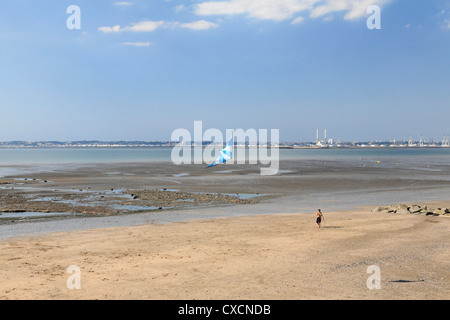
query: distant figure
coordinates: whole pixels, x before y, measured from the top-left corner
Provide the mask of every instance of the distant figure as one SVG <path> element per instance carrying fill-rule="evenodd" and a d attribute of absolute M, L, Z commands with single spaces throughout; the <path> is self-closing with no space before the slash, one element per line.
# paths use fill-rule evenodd
<path fill-rule="evenodd" d="M 319 208 L 316 214 L 317 218 L 316 217 L 316 222 L 318 226 L 318 228 L 321 228 L 321 225 L 322 219 L 325 220 L 323 215 L 320 209 Z"/>

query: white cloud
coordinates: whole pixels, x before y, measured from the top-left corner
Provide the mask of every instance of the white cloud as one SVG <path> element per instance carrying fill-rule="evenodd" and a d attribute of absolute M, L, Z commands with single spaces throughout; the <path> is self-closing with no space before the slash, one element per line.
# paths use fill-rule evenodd
<path fill-rule="evenodd" d="M 124 27 L 123 28 L 119 25 L 118 25 L 111 27 L 104 26 L 99 28 L 98 30 L 105 33 L 111 33 L 128 31 L 137 32 L 150 32 L 154 31 L 160 27 L 164 26 L 164 21 L 143 21 Z"/>
<path fill-rule="evenodd" d="M 119 24 L 112 27 L 104 26 L 98 28 L 99 31 L 105 33 L 133 32 L 152 32 L 159 28 L 182 28 L 194 30 L 206 30 L 218 27 L 218 24 L 204 20 L 201 20 L 188 23 L 173 22 L 157 21 L 143 21 L 136 23 L 130 25 L 122 28 Z"/>
<path fill-rule="evenodd" d="M 441 10 L 440 12 L 436 14 L 437 19 L 439 19 L 440 20 L 441 28 L 444 29 L 450 30 L 450 3 L 448 4 L 447 4 L 445 9 Z"/>
<path fill-rule="evenodd" d="M 218 27 L 218 24 L 213 23 L 208 21 L 202 20 L 198 21 L 197 21 L 189 23 L 182 23 L 178 25 L 182 28 L 185 28 L 193 30 L 205 30 Z"/>
<path fill-rule="evenodd" d="M 141 22 L 131 25 L 133 26 L 128 26 L 124 28 L 124 31 L 144 32 L 151 32 L 164 25 L 164 21 L 141 21 Z"/>
<path fill-rule="evenodd" d="M 127 46 L 129 46 L 144 47 L 148 47 L 152 44 L 149 42 L 125 42 L 121 44 Z"/>
<path fill-rule="evenodd" d="M 297 18 L 292 21 L 291 24 L 298 24 L 304 21 L 304 18 L 300 16 L 300 17 Z"/>
<path fill-rule="evenodd" d="M 353 0 L 351 1 L 347 0 L 349 3 L 349 8 L 348 13 L 343 17 L 347 20 L 357 19 L 363 17 L 367 16 L 367 11 L 368 7 L 372 5 L 376 5 L 381 6 L 390 1 L 391 0 Z"/>
<path fill-rule="evenodd" d="M 174 11 L 177 13 L 183 11 L 187 10 L 186 9 L 185 5 L 181 4 L 179 5 L 178 5 L 174 7 Z"/>
<path fill-rule="evenodd" d="M 322 16 L 336 12 L 346 12 L 344 19 L 347 20 L 351 20 L 356 19 L 367 16 L 367 8 L 372 5 L 376 5 L 380 6 L 392 0 L 326 0 L 324 4 L 316 7 L 312 10 L 310 16 L 313 18 L 321 17 Z"/>
<path fill-rule="evenodd" d="M 121 2 L 117 1 L 113 3 L 113 5 L 118 6 L 129 6 L 134 4 L 131 2 Z"/>
<path fill-rule="evenodd" d="M 299 13 L 309 13 L 309 18 L 321 18 L 325 21 L 331 21 L 334 17 L 333 13 L 339 13 L 343 14 L 345 20 L 352 20 L 367 16 L 367 8 L 372 5 L 383 5 L 394 0 L 221 0 L 217 1 L 207 1 L 201 2 L 191 7 L 196 15 L 201 16 L 227 16 L 244 15 L 250 18 L 254 19 L 278 21 L 290 20 L 293 25 L 302 23 L 304 20 L 304 15 L 299 17 Z M 116 25 L 111 27 L 107 26 L 98 27 L 99 32 L 107 33 L 130 32 L 152 32 L 160 28 L 182 28 L 194 30 L 207 30 L 213 28 L 217 28 L 219 24 L 204 20 L 185 23 L 177 22 L 170 22 L 162 21 L 143 21 L 123 27 Z M 181 4 L 174 7 L 175 12 L 179 12 L 187 10 L 186 5 Z M 113 4 L 123 6 L 132 5 L 132 2 L 125 2 L 117 1 Z M 450 29 L 450 22 L 445 21 L 445 27 Z M 172 0 L 164 0 L 169 3 Z"/>
<path fill-rule="evenodd" d="M 290 19 L 295 15 L 303 11 L 310 11 L 310 18 L 316 18 L 337 12 L 345 12 L 344 19 L 349 20 L 359 18 L 367 15 L 366 10 L 371 5 L 382 5 L 392 0 L 225 0 L 223 1 L 208 1 L 197 4 L 194 8 L 194 13 L 200 16 L 222 15 L 229 16 L 239 15 L 243 14 L 251 18 L 279 21 Z"/>
<path fill-rule="evenodd" d="M 120 32 L 121 30 L 120 25 L 115 25 L 117 26 L 110 27 L 104 26 L 99 28 L 98 30 L 105 33 Z"/>
<path fill-rule="evenodd" d="M 304 10 L 312 9 L 314 4 L 321 0 L 229 0 L 227 1 L 212 1 L 200 3 L 194 7 L 194 12 L 198 15 L 202 16 L 219 15 L 234 15 L 245 14 L 249 17 L 265 20 L 271 20 L 280 21 L 292 18 L 293 15 Z"/>

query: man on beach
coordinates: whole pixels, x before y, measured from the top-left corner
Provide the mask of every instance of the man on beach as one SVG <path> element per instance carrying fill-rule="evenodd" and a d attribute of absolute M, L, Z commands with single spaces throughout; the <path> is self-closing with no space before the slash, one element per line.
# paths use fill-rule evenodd
<path fill-rule="evenodd" d="M 320 209 L 318 209 L 318 211 L 316 213 L 316 222 L 318 226 L 318 228 L 321 228 L 321 225 L 322 219 L 325 220 L 323 215 Z"/>

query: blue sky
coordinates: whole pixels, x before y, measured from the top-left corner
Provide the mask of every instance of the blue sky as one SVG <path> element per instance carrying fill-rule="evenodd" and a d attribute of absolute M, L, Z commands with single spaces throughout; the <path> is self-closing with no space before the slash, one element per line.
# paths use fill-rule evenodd
<path fill-rule="evenodd" d="M 284 141 L 313 141 L 316 129 L 327 128 L 329 136 L 345 141 L 420 138 L 441 139 L 450 129 L 450 1 L 424 0 L 417 1 L 397 0 L 221 0 L 217 1 L 141 0 L 117 1 L 95 0 L 12 0 L 0 2 L 0 109 L 1 113 L 0 140 L 168 140 L 173 130 L 181 128 L 193 129 L 193 120 L 202 120 L 204 128 L 280 129 L 280 139 Z M 369 30 L 366 25 L 368 5 L 377 4 L 381 9 L 381 30 Z M 66 25 L 69 5 L 78 5 L 81 10 L 81 30 L 69 30 Z"/>

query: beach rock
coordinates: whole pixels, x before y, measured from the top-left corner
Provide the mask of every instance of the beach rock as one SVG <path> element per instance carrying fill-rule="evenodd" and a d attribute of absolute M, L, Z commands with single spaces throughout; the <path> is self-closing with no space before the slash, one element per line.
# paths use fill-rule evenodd
<path fill-rule="evenodd" d="M 412 205 L 409 209 L 409 212 L 413 214 L 420 213 L 421 213 L 422 209 L 420 206 L 416 205 Z"/>
<path fill-rule="evenodd" d="M 409 214 L 411 213 L 408 209 L 407 207 L 401 207 L 395 211 L 397 212 L 395 213 L 400 214 Z"/>
<path fill-rule="evenodd" d="M 449 212 L 448 208 L 438 208 L 433 211 L 433 215 L 443 215 Z"/>
<path fill-rule="evenodd" d="M 379 212 L 388 211 L 389 209 L 388 207 L 384 207 L 378 206 L 380 207 L 377 207 L 371 210 L 371 212 Z"/>
<path fill-rule="evenodd" d="M 418 206 L 420 207 L 420 211 L 419 212 L 415 212 L 413 213 L 417 215 L 421 214 L 425 214 L 429 212 L 427 211 L 429 211 L 427 206 L 422 206 L 424 207 Z"/>
<path fill-rule="evenodd" d="M 389 213 L 395 213 L 397 211 L 397 207 L 396 206 L 392 206 L 392 205 L 388 207 L 385 207 L 385 211 Z"/>
<path fill-rule="evenodd" d="M 395 206 L 391 206 L 391 208 L 389 209 L 398 214 L 410 214 L 409 208 L 411 208 L 407 205 L 403 204 L 399 204 Z"/>

